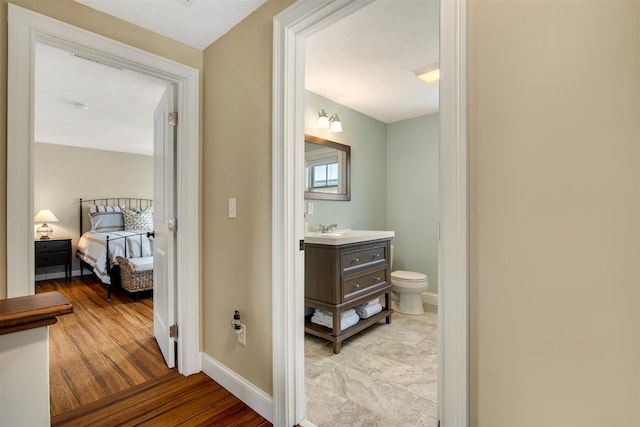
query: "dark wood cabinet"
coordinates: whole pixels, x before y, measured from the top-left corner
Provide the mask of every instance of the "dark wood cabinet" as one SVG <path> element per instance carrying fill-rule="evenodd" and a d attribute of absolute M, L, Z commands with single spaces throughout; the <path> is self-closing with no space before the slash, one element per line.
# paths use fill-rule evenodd
<path fill-rule="evenodd" d="M 71 251 L 71 238 L 52 238 L 50 239 L 43 239 L 35 240 L 35 268 L 46 267 L 51 266 L 64 265 L 65 269 L 65 278 L 71 278 L 71 264 L 72 260 Z"/>
<path fill-rule="evenodd" d="M 305 306 L 322 309 L 331 312 L 333 316 L 333 328 L 328 328 L 311 322 L 311 315 L 305 319 L 305 332 L 332 341 L 334 353 L 339 353 L 342 341 L 385 318 L 387 323 L 391 322 L 390 293 L 391 288 L 390 271 L 390 239 L 379 240 L 339 245 L 305 244 Z M 384 295 L 383 311 L 366 319 L 361 319 L 357 324 L 344 330 L 340 330 L 340 315 L 343 311 Z"/>

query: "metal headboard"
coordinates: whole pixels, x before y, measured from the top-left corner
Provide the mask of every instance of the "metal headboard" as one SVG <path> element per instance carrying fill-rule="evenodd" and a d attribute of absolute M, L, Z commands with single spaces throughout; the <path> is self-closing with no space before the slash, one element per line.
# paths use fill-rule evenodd
<path fill-rule="evenodd" d="M 128 208 L 141 210 L 153 206 L 153 200 L 151 199 L 124 197 L 110 197 L 112 198 L 79 199 L 80 219 L 80 224 L 79 235 L 82 236 L 84 232 L 83 223 L 84 223 L 83 206 L 95 205 L 114 206 L 119 206 L 126 205 Z"/>

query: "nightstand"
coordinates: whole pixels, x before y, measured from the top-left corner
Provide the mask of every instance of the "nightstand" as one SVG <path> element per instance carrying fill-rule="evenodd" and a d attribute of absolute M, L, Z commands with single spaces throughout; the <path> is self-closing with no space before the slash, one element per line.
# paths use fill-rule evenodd
<path fill-rule="evenodd" d="M 65 278 L 71 278 L 71 264 L 72 260 L 71 251 L 71 238 L 51 238 L 49 239 L 39 239 L 35 240 L 35 268 L 60 265 L 64 265 L 65 269 Z"/>

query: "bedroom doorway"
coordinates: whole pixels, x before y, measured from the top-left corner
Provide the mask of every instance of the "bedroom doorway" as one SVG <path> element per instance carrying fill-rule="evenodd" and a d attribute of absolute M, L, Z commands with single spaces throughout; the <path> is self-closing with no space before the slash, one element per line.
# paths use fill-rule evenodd
<path fill-rule="evenodd" d="M 35 48 L 34 97 L 34 205 L 36 212 L 46 208 L 57 215 L 57 223 L 50 225 L 56 232 L 42 240 L 36 238 L 36 288 L 40 279 L 57 278 L 62 272 L 58 248 L 71 242 L 71 263 L 65 258 L 64 275 L 72 276 L 85 273 L 94 274 L 105 284 L 106 299 L 111 300 L 113 285 L 121 284 L 120 290 L 128 292 L 137 303 L 139 296 L 146 298 L 153 308 L 153 330 L 169 368 L 175 366 L 175 351 L 169 328 L 175 321 L 175 240 L 168 224 L 175 216 L 175 151 L 175 127 L 168 118 L 175 110 L 174 87 L 170 82 L 127 69 L 106 59 L 37 42 Z M 109 195 L 104 199 L 92 199 L 101 195 Z M 82 199 L 79 210 L 77 199 Z"/>
<path fill-rule="evenodd" d="M 175 241 L 180 243 L 181 251 L 177 256 L 175 273 L 182 284 L 172 288 L 179 296 L 175 301 L 176 322 L 181 325 L 181 336 L 177 339 L 178 371 L 186 375 L 199 371 L 199 310 L 198 293 L 199 273 L 197 252 L 199 243 L 197 229 L 198 221 L 198 111 L 199 71 L 194 69 L 86 31 L 10 4 L 9 8 L 8 97 L 8 115 L 13 125 L 8 129 L 7 200 L 12 209 L 7 212 L 7 221 L 15 225 L 7 234 L 7 242 L 14 250 L 8 254 L 7 297 L 34 294 L 34 274 L 33 213 L 34 205 L 33 198 L 34 132 L 30 118 L 35 114 L 33 102 L 33 82 L 20 77 L 33 73 L 36 42 L 101 58 L 129 70 L 134 70 L 150 77 L 163 80 L 175 86 L 177 111 L 182 119 L 176 126 L 175 134 L 182 142 L 176 152 L 177 166 L 183 172 L 176 175 L 175 185 L 177 218 L 181 218 L 181 226 L 175 234 Z M 98 162 L 95 171 L 105 164 Z"/>

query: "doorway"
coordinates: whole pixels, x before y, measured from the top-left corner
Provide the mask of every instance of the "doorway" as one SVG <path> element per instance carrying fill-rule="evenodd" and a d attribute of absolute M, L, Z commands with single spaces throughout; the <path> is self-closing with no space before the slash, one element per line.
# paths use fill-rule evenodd
<path fill-rule="evenodd" d="M 32 75 L 36 43 L 41 42 L 105 58 L 122 66 L 169 82 L 176 87 L 177 110 L 181 118 L 176 127 L 177 138 L 183 142 L 176 152 L 178 173 L 176 177 L 177 215 L 181 225 L 176 232 L 176 239 L 181 250 L 177 255 L 177 285 L 175 292 L 178 297 L 175 312 L 177 323 L 181 325 L 181 334 L 177 341 L 178 371 L 186 375 L 200 371 L 199 347 L 198 252 L 198 158 L 199 154 L 198 111 L 199 71 L 61 22 L 10 4 L 9 8 L 8 97 L 8 118 L 12 125 L 8 129 L 7 183 L 7 202 L 12 208 L 7 211 L 7 221 L 14 225 L 7 233 L 7 243 L 12 250 L 8 251 L 7 292 L 8 297 L 34 294 L 34 251 L 33 240 L 24 238 L 33 233 L 33 93 L 33 81 L 22 77 Z"/>
<path fill-rule="evenodd" d="M 304 88 L 304 37 L 367 5 L 368 1 L 335 1 L 318 8 L 314 2 L 303 0 L 296 3 L 274 18 L 273 218 L 273 249 L 274 401 L 274 424 L 290 425 L 304 421 L 304 375 L 303 344 L 304 294 L 299 285 L 303 280 L 302 267 L 305 257 L 298 243 L 304 239 L 303 182 L 303 150 L 304 116 L 301 102 Z M 467 242 L 466 93 L 466 2 L 461 0 L 440 3 L 440 67 L 442 77 L 440 83 L 440 191 L 439 308 L 438 320 L 442 333 L 439 337 L 439 366 L 438 415 L 441 422 L 449 426 L 468 425 L 468 318 L 467 299 L 468 291 Z"/>
<path fill-rule="evenodd" d="M 428 289 L 437 300 L 438 210 L 438 82 L 423 82 L 417 75 L 428 66 L 438 67 L 439 1 L 398 2 L 377 0 L 305 38 L 305 134 L 332 140 L 350 146 L 352 193 L 351 201 L 305 199 L 305 219 L 311 233 L 319 230 L 319 224 L 337 224 L 337 229 L 388 230 L 394 234 L 387 268 L 392 277 L 401 274 L 428 278 Z M 437 310 L 434 305 L 422 305 L 417 294 L 415 302 L 427 311 L 419 314 L 418 305 L 399 307 L 393 300 L 391 323 L 377 322 L 344 341 L 339 354 L 333 354 L 327 340 L 314 338 L 316 313 L 324 311 L 306 307 L 305 350 L 305 418 L 315 425 L 360 424 L 437 426 Z M 341 133 L 323 128 L 318 116 L 322 111 L 341 120 Z M 353 328 L 361 328 L 382 306 L 374 305 L 369 309 L 355 308 L 361 318 Z M 317 158 L 306 135 L 305 168 Z M 306 243 L 305 264 L 312 266 L 316 247 Z M 361 280 L 349 268 L 346 280 Z M 314 275 L 305 272 L 305 290 Z"/>

